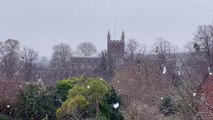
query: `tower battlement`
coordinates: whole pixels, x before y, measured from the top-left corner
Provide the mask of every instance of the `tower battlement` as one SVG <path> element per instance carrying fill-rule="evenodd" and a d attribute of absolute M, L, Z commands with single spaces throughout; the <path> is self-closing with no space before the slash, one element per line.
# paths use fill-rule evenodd
<path fill-rule="evenodd" d="M 113 42 L 111 43 L 115 42 L 113 43 L 125 42 L 121 40 L 108 40 L 108 42 Z"/>
<path fill-rule="evenodd" d="M 124 40 L 125 38 L 124 31 L 122 31 L 121 39 L 119 40 L 111 40 L 111 36 L 109 31 L 108 30 L 107 39 L 107 51 L 110 56 L 117 61 L 119 61 L 124 58 L 125 44 Z"/>

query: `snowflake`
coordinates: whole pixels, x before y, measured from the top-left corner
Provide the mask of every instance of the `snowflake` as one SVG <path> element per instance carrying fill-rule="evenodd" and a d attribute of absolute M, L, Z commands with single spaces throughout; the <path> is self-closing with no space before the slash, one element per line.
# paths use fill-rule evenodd
<path fill-rule="evenodd" d="M 178 75 L 180 76 L 181 75 L 180 71 L 177 71 Z"/>
<path fill-rule="evenodd" d="M 113 103 L 113 108 L 117 109 L 119 107 L 119 103 L 118 102 L 114 104 Z"/>
<path fill-rule="evenodd" d="M 166 74 L 167 70 L 167 69 L 164 65 L 163 70 L 163 72 L 161 73 Z"/>
<path fill-rule="evenodd" d="M 210 67 L 208 67 L 208 71 L 211 71 Z"/>
<path fill-rule="evenodd" d="M 7 105 L 7 108 L 10 108 L 10 105 Z"/>

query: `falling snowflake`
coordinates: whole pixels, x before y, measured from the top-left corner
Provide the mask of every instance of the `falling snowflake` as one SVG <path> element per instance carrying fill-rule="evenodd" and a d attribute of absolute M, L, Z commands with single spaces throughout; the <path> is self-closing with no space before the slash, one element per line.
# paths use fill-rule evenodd
<path fill-rule="evenodd" d="M 90 89 L 90 86 L 88 84 L 87 88 Z"/>
<path fill-rule="evenodd" d="M 196 96 L 196 93 L 193 93 L 193 96 Z"/>
<path fill-rule="evenodd" d="M 181 75 L 180 71 L 177 71 L 178 75 L 180 76 Z"/>
<path fill-rule="evenodd" d="M 212 71 L 211 70 L 209 66 L 208 68 L 208 72 Z"/>
<path fill-rule="evenodd" d="M 42 82 L 42 79 L 38 79 L 38 83 Z"/>
<path fill-rule="evenodd" d="M 113 103 L 113 108 L 117 109 L 119 107 L 119 103 L 118 102 L 114 104 Z"/>
<path fill-rule="evenodd" d="M 7 105 L 7 108 L 10 108 L 10 105 Z"/>
<path fill-rule="evenodd" d="M 163 72 L 161 73 L 166 74 L 167 70 L 167 69 L 164 65 L 163 70 Z"/>

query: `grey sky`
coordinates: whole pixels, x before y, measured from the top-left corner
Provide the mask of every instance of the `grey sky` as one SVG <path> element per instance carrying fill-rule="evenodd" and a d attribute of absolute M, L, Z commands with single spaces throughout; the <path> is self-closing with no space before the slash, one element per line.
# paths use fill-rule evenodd
<path fill-rule="evenodd" d="M 157 37 L 162 37 L 181 47 L 189 40 L 193 39 L 193 34 L 196 30 L 197 26 L 203 24 L 211 24 L 213 19 L 212 12 L 213 14 L 213 0 L 0 0 L 0 41 L 4 41 L 9 38 L 19 40 L 21 44 L 39 51 L 40 56 L 45 56 L 50 57 L 52 52 L 52 46 L 61 42 L 70 44 L 73 50 L 80 43 L 84 41 L 92 41 L 100 50 L 106 48 L 106 36 L 108 28 L 111 32 L 112 38 L 114 38 L 114 26 L 116 23 L 116 38 L 119 40 L 122 28 L 125 32 L 127 41 L 128 38 L 134 38 L 142 44 L 149 46 L 154 42 Z"/>

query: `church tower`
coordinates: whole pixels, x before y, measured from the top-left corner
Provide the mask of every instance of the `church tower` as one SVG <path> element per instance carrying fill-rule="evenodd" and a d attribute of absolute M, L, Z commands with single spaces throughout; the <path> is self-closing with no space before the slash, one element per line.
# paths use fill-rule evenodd
<path fill-rule="evenodd" d="M 107 42 L 109 42 L 111 40 L 111 36 L 109 30 L 108 31 L 107 38 Z"/>
<path fill-rule="evenodd" d="M 124 42 L 125 36 L 124 31 L 122 31 L 121 40 L 122 41 Z"/>
<path fill-rule="evenodd" d="M 120 40 L 111 40 L 111 36 L 109 31 L 108 30 L 107 39 L 107 51 L 110 56 L 117 62 L 115 63 L 122 63 L 120 62 L 124 59 L 125 45 L 125 36 L 124 31 L 122 31 L 121 38 Z"/>

